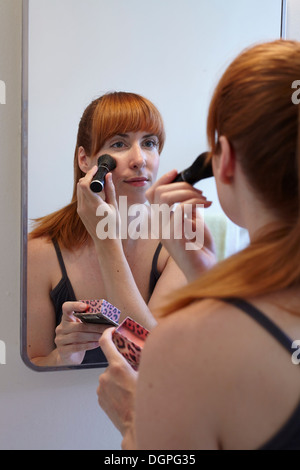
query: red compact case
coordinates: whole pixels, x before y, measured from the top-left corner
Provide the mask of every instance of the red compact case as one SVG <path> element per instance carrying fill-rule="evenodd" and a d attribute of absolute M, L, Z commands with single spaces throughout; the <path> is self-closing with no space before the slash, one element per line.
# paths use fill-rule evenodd
<path fill-rule="evenodd" d="M 143 349 L 144 343 L 149 333 L 149 331 L 129 317 L 127 317 L 116 329 L 113 333 L 112 337 L 115 345 L 119 351 L 133 368 L 133 369 L 137 371 L 139 366 L 141 354 Z"/>

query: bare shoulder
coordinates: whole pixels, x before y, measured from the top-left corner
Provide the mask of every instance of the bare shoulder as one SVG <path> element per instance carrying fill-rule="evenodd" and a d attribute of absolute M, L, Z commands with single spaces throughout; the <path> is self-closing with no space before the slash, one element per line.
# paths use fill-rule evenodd
<path fill-rule="evenodd" d="M 235 357 L 235 345 L 231 338 L 239 335 L 240 328 L 236 323 L 236 313 L 224 302 L 209 299 L 207 300 L 197 301 L 169 315 L 158 320 L 158 323 L 147 340 L 143 353 L 143 358 L 153 370 L 157 367 L 166 368 L 174 367 L 174 370 L 183 370 L 188 374 L 193 371 L 203 374 L 210 369 L 211 364 L 215 370 L 221 367 L 226 361 Z M 222 358 L 219 357 L 222 349 Z"/>
<path fill-rule="evenodd" d="M 160 336 L 163 335 L 171 341 L 172 341 L 177 337 L 184 337 L 183 333 L 186 332 L 190 335 L 190 339 L 196 339 L 197 340 L 206 338 L 208 333 L 213 335 L 217 338 L 220 333 L 220 328 L 228 324 L 229 320 L 229 315 L 232 314 L 232 308 L 224 302 L 212 299 L 206 299 L 204 300 L 196 301 L 181 309 L 158 320 L 158 328 L 155 328 L 155 336 L 157 337 L 157 341 L 160 341 Z"/>
<path fill-rule="evenodd" d="M 28 249 L 30 249 L 33 253 L 36 251 L 48 249 L 51 247 L 52 247 L 52 242 L 46 237 L 30 238 L 30 236 L 29 235 L 28 244 Z"/>
<path fill-rule="evenodd" d="M 58 263 L 54 248 L 52 243 L 48 239 L 44 237 L 39 237 L 41 238 L 31 239 L 28 240 L 27 253 L 28 274 L 36 279 L 47 277 L 50 280 L 52 273 L 58 271 Z"/>

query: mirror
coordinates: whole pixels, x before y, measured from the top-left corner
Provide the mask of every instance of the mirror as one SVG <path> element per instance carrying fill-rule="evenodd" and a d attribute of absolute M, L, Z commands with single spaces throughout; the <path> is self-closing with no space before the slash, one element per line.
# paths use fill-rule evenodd
<path fill-rule="evenodd" d="M 73 185 L 73 157 L 79 120 L 86 106 L 95 98 L 109 91 L 127 91 L 140 94 L 151 100 L 159 109 L 164 119 L 167 138 L 160 160 L 159 176 L 173 168 L 184 169 L 206 148 L 206 116 L 213 89 L 226 66 L 243 48 L 256 42 L 280 38 L 281 0 L 180 0 L 153 0 L 149 3 L 138 0 L 50 0 L 24 0 L 23 43 L 23 91 L 22 226 L 22 357 L 26 364 L 37 370 L 52 370 L 56 367 L 37 366 L 30 362 L 26 353 L 27 343 L 27 236 L 31 220 L 48 214 L 68 204 L 71 200 Z M 208 198 L 215 201 L 210 211 L 217 213 L 222 211 L 217 203 L 213 177 L 200 184 Z M 67 367 L 69 368 L 106 366 L 105 362 Z"/>

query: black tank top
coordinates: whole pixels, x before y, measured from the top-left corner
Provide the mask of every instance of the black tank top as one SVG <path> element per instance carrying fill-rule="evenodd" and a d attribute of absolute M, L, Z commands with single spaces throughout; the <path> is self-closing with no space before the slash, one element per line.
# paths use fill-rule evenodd
<path fill-rule="evenodd" d="M 68 276 L 60 248 L 58 243 L 54 238 L 52 241 L 54 246 L 61 270 L 62 274 L 62 278 L 50 293 L 50 297 L 54 306 L 56 318 L 56 327 L 60 324 L 62 316 L 62 306 L 65 301 L 77 301 L 72 285 Z M 157 266 L 158 257 L 162 247 L 161 243 L 159 243 L 153 258 L 149 284 L 149 300 L 160 276 Z M 103 367 L 107 365 L 107 361 L 100 347 L 86 352 L 82 364 L 97 364 L 102 363 Z"/>
<path fill-rule="evenodd" d="M 300 401 L 299 404 L 283 426 L 262 446 L 257 450 L 300 450 Z M 235 299 L 222 299 L 225 301 L 235 306 L 243 311 L 256 321 L 264 328 L 285 348 L 291 357 L 294 351 L 295 350 L 291 347 L 293 342 L 284 332 L 263 313 L 251 304 L 241 299 L 233 298 Z"/>

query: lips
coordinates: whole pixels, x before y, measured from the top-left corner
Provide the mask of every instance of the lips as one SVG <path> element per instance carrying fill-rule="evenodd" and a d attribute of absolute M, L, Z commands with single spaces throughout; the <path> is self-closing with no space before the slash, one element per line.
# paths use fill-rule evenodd
<path fill-rule="evenodd" d="M 137 187 L 143 188 L 147 186 L 149 182 L 149 179 L 146 177 L 133 177 L 124 180 L 125 183 L 133 187 Z"/>
<path fill-rule="evenodd" d="M 147 182 L 148 180 L 148 178 L 144 177 L 134 177 L 132 178 L 126 179 L 125 181 L 126 183 L 143 182 Z"/>

